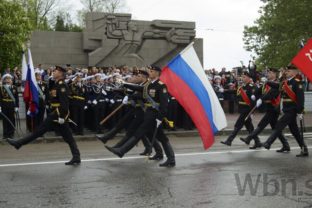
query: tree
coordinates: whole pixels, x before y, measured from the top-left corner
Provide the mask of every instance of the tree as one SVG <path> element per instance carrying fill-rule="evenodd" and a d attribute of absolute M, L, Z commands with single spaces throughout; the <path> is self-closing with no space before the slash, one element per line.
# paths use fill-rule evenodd
<path fill-rule="evenodd" d="M 61 15 L 57 15 L 56 22 L 54 30 L 57 31 L 66 31 L 66 29 L 63 17 Z"/>
<path fill-rule="evenodd" d="M 121 12 L 126 9 L 126 0 L 80 0 L 80 1 L 84 7 L 82 10 L 78 11 L 78 15 L 80 26 L 83 27 L 85 26 L 85 19 L 86 13 L 91 12 L 99 12 L 112 13 Z"/>
<path fill-rule="evenodd" d="M 254 52 L 257 56 L 257 62 L 261 69 L 262 68 L 267 66 L 272 67 L 279 67 L 288 65 L 299 49 L 299 44 L 302 39 L 306 40 L 312 37 L 312 26 L 311 22 L 312 18 L 312 5 L 310 0 L 288 0 L 287 3 L 283 0 L 261 0 L 264 2 L 264 6 L 260 8 L 259 12 L 261 16 L 256 20 L 252 26 L 245 26 L 244 33 L 244 41 L 246 50 Z"/>
<path fill-rule="evenodd" d="M 77 32 L 81 32 L 82 30 L 82 28 L 77 25 L 73 23 L 70 14 L 67 12 L 59 12 L 59 14 L 57 16 L 55 25 L 54 30 L 57 31 L 64 31 Z"/>
<path fill-rule="evenodd" d="M 26 12 L 20 4 L 14 1 L 2 0 L 0 3 L 0 29 L 1 33 L 0 38 L 0 66 L 2 70 L 8 66 L 15 66 L 20 65 L 22 52 L 24 43 L 27 41 L 31 32 L 31 26 L 28 20 Z"/>

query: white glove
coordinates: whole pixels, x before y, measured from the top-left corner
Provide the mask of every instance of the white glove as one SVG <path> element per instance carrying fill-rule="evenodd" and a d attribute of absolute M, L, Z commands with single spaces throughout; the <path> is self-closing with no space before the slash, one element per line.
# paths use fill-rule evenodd
<path fill-rule="evenodd" d="M 111 104 L 114 104 L 115 102 L 112 98 L 110 101 Z"/>
<path fill-rule="evenodd" d="M 256 107 L 259 108 L 262 104 L 262 99 L 258 99 L 256 103 Z"/>
<path fill-rule="evenodd" d="M 223 90 L 225 89 L 221 88 L 220 87 L 219 92 L 223 93 L 225 91 Z"/>
<path fill-rule="evenodd" d="M 91 104 L 92 103 L 91 100 L 87 100 L 89 101 L 86 103 Z"/>
<path fill-rule="evenodd" d="M 0 114 L 2 111 L 1 106 L 0 108 Z"/>
<path fill-rule="evenodd" d="M 14 107 L 16 108 L 14 109 L 17 114 L 18 111 L 18 107 Z"/>
<path fill-rule="evenodd" d="M 302 114 L 297 114 L 297 115 L 299 119 L 299 120 L 303 120 L 303 114 L 301 113 Z"/>
<path fill-rule="evenodd" d="M 156 126 L 157 128 L 161 125 L 162 121 L 158 119 L 156 119 Z"/>
<path fill-rule="evenodd" d="M 122 102 L 125 106 L 128 102 L 128 96 L 125 96 L 122 101 Z"/>
<path fill-rule="evenodd" d="M 88 106 L 84 106 L 84 110 L 88 109 Z"/>
<path fill-rule="evenodd" d="M 58 123 L 60 124 L 64 124 L 65 123 L 65 119 L 61 118 L 58 118 Z"/>
<path fill-rule="evenodd" d="M 255 95 L 252 95 L 251 98 L 251 100 L 255 101 L 256 99 Z"/>
<path fill-rule="evenodd" d="M 95 105 L 97 105 L 97 101 L 95 100 L 94 99 L 92 103 Z"/>
<path fill-rule="evenodd" d="M 107 94 L 103 88 L 102 90 L 102 94 L 107 95 Z"/>
<path fill-rule="evenodd" d="M 49 109 L 49 105 L 44 106 L 47 108 L 45 109 Z"/>

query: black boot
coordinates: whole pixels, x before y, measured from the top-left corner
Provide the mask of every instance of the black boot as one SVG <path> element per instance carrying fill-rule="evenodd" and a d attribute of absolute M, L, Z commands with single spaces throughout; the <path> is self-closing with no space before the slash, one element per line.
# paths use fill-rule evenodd
<path fill-rule="evenodd" d="M 156 153 L 154 156 L 150 157 L 149 156 L 149 160 L 154 160 L 159 161 L 163 159 L 163 154 Z"/>
<path fill-rule="evenodd" d="M 155 151 L 155 155 L 149 158 L 149 160 L 155 160 L 159 161 L 163 159 L 163 151 L 158 141 L 156 140 L 155 139 L 153 146 L 153 147 Z"/>
<path fill-rule="evenodd" d="M 276 152 L 281 153 L 286 152 L 290 152 L 290 147 L 288 143 L 286 144 L 288 145 L 283 145 L 283 146 L 280 150 L 276 150 Z"/>
<path fill-rule="evenodd" d="M 18 140 L 16 140 L 8 138 L 6 139 L 9 144 L 14 147 L 15 147 L 16 150 L 20 149 L 22 145 L 22 143 Z"/>
<path fill-rule="evenodd" d="M 116 155 L 121 158 L 138 143 L 139 139 L 137 139 L 137 138 L 133 136 L 134 137 L 129 138 L 121 147 L 114 148 L 116 147 L 111 147 L 105 146 L 108 150 Z"/>
<path fill-rule="evenodd" d="M 162 143 L 167 159 L 164 163 L 159 164 L 160 167 L 174 167 L 176 165 L 175 160 L 175 155 L 172 147 L 170 143 L 169 142 L 169 141 Z"/>
<path fill-rule="evenodd" d="M 70 161 L 65 163 L 65 165 L 80 165 L 81 161 L 80 157 L 73 157 Z"/>
<path fill-rule="evenodd" d="M 142 142 L 145 148 L 143 152 L 141 153 L 139 154 L 143 156 L 147 156 L 151 155 L 152 151 L 152 149 L 151 145 L 149 141 L 145 136 L 143 139 L 142 137 Z"/>
<path fill-rule="evenodd" d="M 269 150 L 271 146 L 274 142 L 275 141 L 277 136 L 278 136 L 278 132 L 276 131 L 274 131 L 270 136 L 265 143 L 262 144 L 262 148 L 263 147 L 268 150 Z"/>
<path fill-rule="evenodd" d="M 221 141 L 222 144 L 229 146 L 231 146 L 232 142 L 236 136 L 239 130 L 238 128 L 234 128 L 233 132 L 230 134 L 226 141 Z"/>
<path fill-rule="evenodd" d="M 248 149 L 255 149 L 263 147 L 262 146 L 262 145 L 258 136 L 255 136 L 254 138 L 255 144 L 254 142 L 254 146 L 253 146 Z"/>
<path fill-rule="evenodd" d="M 108 140 L 112 139 L 118 132 L 118 129 L 114 127 L 114 128 L 110 130 L 110 131 L 106 133 L 102 136 L 98 135 L 96 135 L 96 138 L 103 142 L 105 144 L 106 144 Z"/>
<path fill-rule="evenodd" d="M 309 155 L 308 148 L 306 146 L 302 146 L 304 147 L 301 147 L 301 151 L 300 154 L 296 155 L 296 157 L 308 157 Z"/>
<path fill-rule="evenodd" d="M 114 148 L 118 148 L 122 146 L 127 142 L 130 137 L 128 137 L 127 135 L 125 136 L 121 139 L 118 141 L 119 142 L 112 147 Z"/>
<path fill-rule="evenodd" d="M 252 137 L 248 136 L 245 138 L 240 137 L 241 142 L 242 141 L 247 145 L 249 145 Z"/>

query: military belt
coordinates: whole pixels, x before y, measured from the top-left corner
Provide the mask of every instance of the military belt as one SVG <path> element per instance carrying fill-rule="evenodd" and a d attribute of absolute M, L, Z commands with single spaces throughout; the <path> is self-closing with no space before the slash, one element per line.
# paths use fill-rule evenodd
<path fill-rule="evenodd" d="M 6 98 L 2 99 L 2 101 L 7 102 L 15 102 L 11 99 L 4 99 Z"/>
<path fill-rule="evenodd" d="M 291 99 L 283 99 L 283 102 L 295 102 Z"/>
<path fill-rule="evenodd" d="M 85 98 L 80 96 L 73 96 L 74 99 L 83 100 L 85 100 Z"/>
<path fill-rule="evenodd" d="M 240 101 L 239 100 L 239 104 L 244 105 L 248 105 L 246 102 Z"/>
<path fill-rule="evenodd" d="M 55 107 L 60 107 L 60 103 L 51 103 L 51 107 L 57 108 Z"/>

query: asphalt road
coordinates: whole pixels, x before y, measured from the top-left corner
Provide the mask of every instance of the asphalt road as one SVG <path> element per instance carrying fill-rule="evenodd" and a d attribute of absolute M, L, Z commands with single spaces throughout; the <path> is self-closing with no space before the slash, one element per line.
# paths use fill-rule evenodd
<path fill-rule="evenodd" d="M 219 143 L 222 138 L 218 137 L 214 146 L 208 151 L 203 150 L 199 137 L 171 137 L 171 138 L 176 154 L 177 166 L 173 168 L 159 168 L 157 162 L 151 162 L 137 155 L 143 149 L 141 144 L 133 149 L 125 158 L 119 159 L 106 150 L 101 142 L 93 141 L 85 141 L 77 142 L 82 154 L 83 163 L 77 167 L 69 167 L 62 164 L 71 157 L 65 142 L 31 144 L 18 151 L 7 145 L 0 145 L 0 207 L 18 208 L 49 207 L 67 208 L 72 207 L 138 208 L 149 207 L 187 207 L 223 207 L 312 207 L 312 158 L 295 158 L 299 150 L 293 138 L 289 140 L 293 149 L 290 153 L 278 154 L 274 150 L 281 145 L 277 142 L 270 151 L 265 150 L 251 151 L 237 139 L 231 148 L 225 147 Z M 307 142 L 312 148 L 312 141 L 308 138 Z M 112 141 L 108 144 L 116 143 Z"/>

